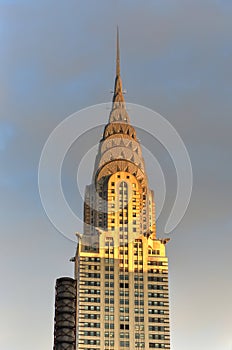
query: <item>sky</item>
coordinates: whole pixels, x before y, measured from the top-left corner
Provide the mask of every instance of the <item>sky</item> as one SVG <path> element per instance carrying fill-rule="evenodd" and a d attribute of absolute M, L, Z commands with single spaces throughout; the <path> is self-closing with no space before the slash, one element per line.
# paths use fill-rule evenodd
<path fill-rule="evenodd" d="M 38 164 L 44 144 L 55 127 L 73 113 L 89 106 L 110 101 L 115 71 L 115 37 L 117 23 L 120 27 L 121 49 L 121 69 L 124 86 L 127 90 L 126 101 L 148 107 L 164 116 L 175 128 L 183 140 L 190 156 L 193 172 L 193 188 L 191 200 L 187 211 L 181 222 L 170 235 L 171 240 L 167 247 L 169 260 L 171 333 L 172 350 L 232 350 L 232 283 L 231 272 L 232 260 L 231 211 L 232 185 L 231 139 L 232 121 L 232 75 L 231 62 L 232 2 L 227 0 L 147 0 L 143 2 L 134 0 L 34 1 L 0 0 L 0 54 L 1 60 L 0 113 L 0 263 L 1 277 L 0 300 L 0 350 L 36 350 L 53 349 L 54 290 L 55 279 L 61 276 L 73 276 L 73 265 L 69 260 L 75 253 L 75 243 L 60 233 L 48 219 L 41 203 L 38 187 Z M 81 213 L 83 203 L 75 188 L 79 153 L 74 146 L 66 160 L 62 180 L 67 200 L 75 212 Z M 157 145 L 157 154 L 169 184 L 167 188 L 167 204 L 174 192 L 175 176 L 165 154 Z M 92 163 L 87 161 L 81 183 L 91 181 Z M 169 208 L 168 204 L 158 220 L 158 230 L 162 230 Z M 102 128 L 98 127 L 94 134 L 93 145 L 101 138 Z M 148 164 L 151 183 L 156 193 L 156 182 Z M 107 110 L 102 119 L 102 124 L 107 122 Z M 133 125 L 133 109 L 129 114 Z"/>

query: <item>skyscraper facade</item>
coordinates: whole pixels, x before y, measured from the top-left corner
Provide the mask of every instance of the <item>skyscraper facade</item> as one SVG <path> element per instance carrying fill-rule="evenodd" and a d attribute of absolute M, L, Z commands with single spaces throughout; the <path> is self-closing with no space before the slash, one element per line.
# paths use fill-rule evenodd
<path fill-rule="evenodd" d="M 159 239 L 156 235 L 155 209 L 154 194 L 148 185 L 148 180 L 140 144 L 135 130 L 131 124 L 124 99 L 120 69 L 119 38 L 117 34 L 116 76 L 112 106 L 108 123 L 105 127 L 102 139 L 100 141 L 91 184 L 86 187 L 84 209 L 84 233 L 79 238 L 75 259 L 75 278 L 71 281 L 64 282 L 76 287 L 76 295 L 73 299 L 74 311 L 76 319 L 75 330 L 75 344 L 63 348 L 55 345 L 53 349 L 104 350 L 137 350 L 146 350 L 156 348 L 170 349 L 169 308 L 168 273 L 168 261 L 165 250 L 165 246 L 169 239 Z"/>

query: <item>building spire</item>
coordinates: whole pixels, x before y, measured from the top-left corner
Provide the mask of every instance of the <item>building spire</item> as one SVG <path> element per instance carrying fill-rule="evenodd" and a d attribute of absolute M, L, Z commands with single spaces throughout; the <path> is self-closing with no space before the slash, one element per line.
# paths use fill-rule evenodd
<path fill-rule="evenodd" d="M 117 25 L 117 44 L 116 59 L 116 76 L 120 76 L 120 52 L 119 37 L 119 28 Z"/>
<path fill-rule="evenodd" d="M 117 37 L 116 56 L 116 74 L 114 91 L 113 100 L 113 108 L 118 107 L 124 107 L 125 102 L 123 94 L 122 83 L 121 77 L 120 74 L 120 53 L 119 34 L 119 29 L 117 25 Z"/>

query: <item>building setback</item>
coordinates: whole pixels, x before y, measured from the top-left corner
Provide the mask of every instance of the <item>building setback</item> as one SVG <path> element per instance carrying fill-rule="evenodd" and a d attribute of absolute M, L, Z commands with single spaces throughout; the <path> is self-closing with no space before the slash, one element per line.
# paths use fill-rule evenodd
<path fill-rule="evenodd" d="M 168 261 L 165 251 L 165 246 L 169 239 L 158 239 L 156 233 L 154 193 L 148 186 L 148 181 L 140 144 L 136 136 L 136 132 L 130 122 L 125 103 L 120 72 L 119 37 L 117 32 L 116 78 L 111 112 L 100 143 L 93 173 L 92 183 L 86 187 L 84 209 L 84 233 L 79 239 L 75 259 L 75 279 L 65 278 L 57 280 L 56 295 L 55 330 L 54 350 L 138 350 L 145 350 L 159 348 L 170 349 L 168 273 Z M 74 326 L 72 317 L 77 318 Z M 72 294 L 75 287 L 76 295 Z M 65 294 L 67 298 L 64 307 Z"/>

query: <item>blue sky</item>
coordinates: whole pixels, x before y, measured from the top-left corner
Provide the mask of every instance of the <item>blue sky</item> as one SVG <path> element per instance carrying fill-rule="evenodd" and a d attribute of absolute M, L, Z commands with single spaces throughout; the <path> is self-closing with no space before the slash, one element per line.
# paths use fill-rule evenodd
<path fill-rule="evenodd" d="M 116 24 L 120 25 L 121 41 L 121 67 L 124 86 L 127 90 L 126 100 L 152 108 L 168 119 L 181 135 L 189 152 L 193 168 L 194 182 L 192 197 L 189 208 L 184 218 L 175 231 L 169 244 L 172 346 L 173 350 L 195 349 L 228 350 L 232 348 L 231 327 L 231 304 L 232 284 L 230 268 L 232 264 L 231 245 L 231 196 L 232 188 L 231 141 L 232 79 L 231 60 L 232 3 L 228 1 L 186 0 L 142 1 L 92 1 L 50 1 L 0 1 L 1 75 L 0 97 L 1 101 L 0 132 L 0 207 L 1 232 L 0 237 L 2 286 L 0 292 L 0 348 L 6 350 L 52 349 L 53 343 L 54 290 L 55 279 L 60 276 L 73 274 L 73 265 L 68 261 L 75 251 L 75 245 L 57 232 L 46 216 L 40 201 L 37 183 L 38 162 L 44 143 L 54 128 L 69 115 L 82 108 L 104 102 L 109 102 L 113 85 L 115 61 L 115 38 Z M 64 184 L 67 197 L 76 210 L 81 212 L 82 204 L 80 198 L 74 196 L 75 170 L 72 166 L 75 155 L 75 149 L 64 173 Z M 161 231 L 167 208 L 157 225 Z M 171 185 L 173 175 L 167 175 Z M 99 130 L 95 135 L 98 140 L 101 134 Z M 89 181 L 91 174 L 90 170 L 87 176 Z M 133 114 L 130 118 L 133 125 Z"/>

